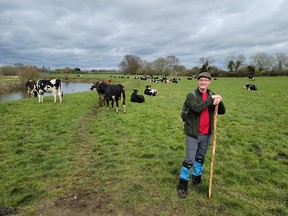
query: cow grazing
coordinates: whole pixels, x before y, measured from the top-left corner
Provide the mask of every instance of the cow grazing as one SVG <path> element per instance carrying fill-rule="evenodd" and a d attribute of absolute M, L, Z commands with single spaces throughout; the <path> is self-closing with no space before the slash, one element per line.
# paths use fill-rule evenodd
<path fill-rule="evenodd" d="M 39 99 L 39 103 L 42 103 L 43 101 L 44 94 L 45 92 L 49 93 L 53 93 L 54 99 L 54 103 L 56 103 L 56 100 L 57 94 L 60 100 L 60 103 L 62 103 L 63 93 L 61 85 L 61 81 L 58 79 L 53 79 L 51 80 L 38 80 L 36 83 L 36 91 Z"/>
<path fill-rule="evenodd" d="M 150 85 L 147 85 L 144 91 L 144 94 L 152 96 L 156 96 L 158 93 L 157 89 L 152 89 Z"/>
<path fill-rule="evenodd" d="M 134 90 L 134 91 L 131 96 L 130 101 L 133 102 L 141 103 L 145 102 L 145 99 L 143 95 L 138 95 L 137 92 L 139 90 L 135 89 Z"/>
<path fill-rule="evenodd" d="M 245 84 L 244 87 L 245 88 L 250 91 L 251 90 L 252 90 L 256 91 L 257 89 L 257 87 L 255 85 L 251 84 Z"/>
<path fill-rule="evenodd" d="M 119 84 L 113 84 L 109 85 L 106 85 L 105 90 L 105 95 L 107 110 L 109 109 L 109 101 L 111 101 L 112 108 L 114 108 L 114 100 L 116 103 L 116 113 L 118 113 L 119 108 L 119 104 L 118 102 L 120 98 L 121 100 L 123 105 L 124 113 L 126 113 L 125 96 L 125 90 L 123 85 Z"/>
<path fill-rule="evenodd" d="M 35 81 L 29 80 L 27 81 L 25 87 L 26 85 L 27 92 L 29 96 L 33 97 L 33 93 L 35 97 L 37 96 L 36 85 Z"/>

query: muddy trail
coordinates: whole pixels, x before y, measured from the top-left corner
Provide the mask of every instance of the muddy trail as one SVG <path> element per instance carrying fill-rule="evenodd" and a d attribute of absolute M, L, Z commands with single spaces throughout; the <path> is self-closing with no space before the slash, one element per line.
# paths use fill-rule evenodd
<path fill-rule="evenodd" d="M 96 171 L 88 168 L 93 161 L 93 144 L 89 138 L 89 127 L 93 119 L 97 114 L 99 107 L 96 103 L 89 113 L 82 117 L 78 124 L 77 129 L 74 134 L 74 139 L 79 148 L 79 150 L 75 156 L 74 162 L 78 172 L 72 177 L 73 181 L 67 186 L 70 193 L 55 200 L 46 199 L 37 204 L 37 210 L 34 215 L 55 215 L 68 216 L 91 215 L 117 215 L 116 209 L 113 205 L 113 201 L 110 194 L 105 193 L 100 182 L 90 180 L 90 173 Z M 25 215 L 22 211 L 16 215 Z"/>

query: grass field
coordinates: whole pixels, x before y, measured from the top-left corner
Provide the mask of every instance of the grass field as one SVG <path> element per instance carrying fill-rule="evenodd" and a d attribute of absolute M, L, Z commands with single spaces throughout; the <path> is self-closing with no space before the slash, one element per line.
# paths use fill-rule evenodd
<path fill-rule="evenodd" d="M 155 97 L 145 96 L 145 104 L 130 103 L 130 96 L 136 87 L 141 95 L 149 81 L 134 80 L 130 75 L 129 79 L 113 79 L 113 83 L 122 83 L 126 90 L 127 113 L 120 107 L 119 114 L 98 106 L 98 95 L 94 92 L 86 92 L 64 95 L 63 104 L 53 104 L 53 96 L 44 96 L 44 104 L 38 104 L 38 98 L 28 98 L 23 100 L 0 103 L 0 173 L 0 207 L 16 208 L 19 215 L 174 215 L 288 215 L 287 200 L 288 176 L 287 172 L 288 150 L 287 129 L 288 121 L 287 108 L 288 100 L 287 77 L 257 77 L 253 84 L 257 85 L 259 91 L 248 91 L 243 88 L 244 84 L 250 82 L 245 78 L 221 78 L 212 82 L 210 89 L 222 96 L 226 107 L 226 114 L 218 116 L 217 125 L 217 144 L 215 158 L 212 193 L 212 200 L 207 199 L 211 156 L 211 148 L 207 154 L 202 184 L 195 189 L 189 182 L 188 195 L 187 199 L 180 199 L 177 194 L 177 187 L 181 165 L 185 155 L 185 144 L 182 121 L 180 117 L 181 108 L 187 93 L 196 88 L 196 81 L 184 78 L 177 84 L 152 83 L 152 87 L 158 88 L 160 94 Z M 97 78 L 106 78 L 106 74 Z"/>

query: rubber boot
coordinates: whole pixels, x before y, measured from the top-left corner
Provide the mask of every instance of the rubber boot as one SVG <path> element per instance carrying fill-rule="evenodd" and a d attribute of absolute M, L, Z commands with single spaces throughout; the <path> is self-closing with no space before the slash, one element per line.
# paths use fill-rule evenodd
<path fill-rule="evenodd" d="M 188 181 L 181 179 L 180 179 L 179 183 L 179 187 L 178 194 L 180 197 L 181 198 L 186 198 L 187 196 Z"/>
<path fill-rule="evenodd" d="M 201 179 L 201 175 L 197 176 L 192 175 L 192 185 L 195 186 L 199 185 L 202 181 Z"/>

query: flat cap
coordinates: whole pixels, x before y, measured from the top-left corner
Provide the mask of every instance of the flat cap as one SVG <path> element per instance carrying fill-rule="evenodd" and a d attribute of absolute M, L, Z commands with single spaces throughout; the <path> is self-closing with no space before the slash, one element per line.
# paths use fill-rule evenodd
<path fill-rule="evenodd" d="M 198 81 L 201 77 L 205 77 L 208 78 L 210 81 L 211 79 L 211 74 L 208 72 L 204 72 L 200 73 L 197 77 Z"/>

